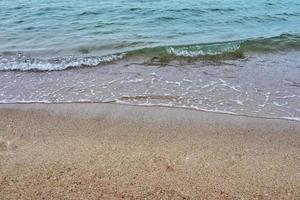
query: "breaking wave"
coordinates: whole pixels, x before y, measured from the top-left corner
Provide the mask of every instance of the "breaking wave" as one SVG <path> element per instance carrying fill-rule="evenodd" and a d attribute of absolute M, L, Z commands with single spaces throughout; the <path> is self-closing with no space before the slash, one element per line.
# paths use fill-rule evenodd
<path fill-rule="evenodd" d="M 77 57 L 73 56 L 54 58 L 49 59 L 37 58 L 26 55 L 21 52 L 8 52 L 0 53 L 0 71 L 8 71 L 12 70 L 23 71 L 43 71 L 64 70 L 72 68 L 91 67 L 124 59 L 142 58 L 146 60 L 150 60 L 151 63 L 165 64 L 178 59 L 190 61 L 215 61 L 233 59 L 241 59 L 247 56 L 247 53 L 255 52 L 256 53 L 268 53 L 285 51 L 298 50 L 300 49 L 300 34 L 281 34 L 280 36 L 265 38 L 259 38 L 233 41 L 202 44 L 180 45 L 172 46 L 150 47 L 133 50 L 110 55 L 98 56 Z"/>

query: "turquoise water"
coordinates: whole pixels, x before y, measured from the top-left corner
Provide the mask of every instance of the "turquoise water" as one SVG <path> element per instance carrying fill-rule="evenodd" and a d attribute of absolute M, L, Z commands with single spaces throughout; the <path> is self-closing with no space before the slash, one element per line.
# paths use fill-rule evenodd
<path fill-rule="evenodd" d="M 240 0 L 188 0 L 184 1 L 172 0 L 112 0 L 108 1 L 98 0 L 87 0 L 83 1 L 77 0 L 0 0 L 0 70 L 21 69 L 60 70 L 71 66 L 96 65 L 109 61 L 121 59 L 129 53 L 130 55 L 157 56 L 164 54 L 193 57 L 208 54 L 217 54 L 239 50 L 264 52 L 269 51 L 282 51 L 300 48 L 300 0 L 254 0 L 250 1 Z"/>

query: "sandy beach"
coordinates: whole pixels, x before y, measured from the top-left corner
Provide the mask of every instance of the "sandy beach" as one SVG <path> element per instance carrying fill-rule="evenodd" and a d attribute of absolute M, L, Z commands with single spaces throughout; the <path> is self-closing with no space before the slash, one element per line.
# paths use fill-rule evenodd
<path fill-rule="evenodd" d="M 0 200 L 184 200 L 300 200 L 300 0 L 256 0 L 244 2 L 235 0 L 139 1 L 112 0 L 108 1 L 48 0 L 0 0 Z"/>
<path fill-rule="evenodd" d="M 22 104 L 0 105 L 0 199 L 190 199 L 300 199 L 300 123 L 286 120 L 266 119 L 218 114 L 181 109 L 154 107 L 142 107 L 108 104 L 78 104 Z"/>

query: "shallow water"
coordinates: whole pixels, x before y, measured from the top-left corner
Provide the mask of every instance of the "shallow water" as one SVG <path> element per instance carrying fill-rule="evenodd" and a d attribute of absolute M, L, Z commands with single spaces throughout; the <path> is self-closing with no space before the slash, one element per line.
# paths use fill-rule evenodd
<path fill-rule="evenodd" d="M 243 60 L 224 61 L 220 63 L 208 62 L 200 62 L 182 65 L 182 63 L 173 62 L 167 66 L 145 65 L 142 60 L 134 62 L 130 60 L 101 66 L 63 71 L 39 72 L 18 72 L 10 71 L 0 73 L 0 102 L 5 103 L 20 102 L 24 103 L 33 102 L 54 103 L 69 102 L 111 102 L 138 105 L 154 105 L 189 108 L 208 111 L 262 117 L 290 119 L 300 121 L 300 65 L 299 60 L 300 52 L 291 52 L 287 54 L 252 55 Z"/>

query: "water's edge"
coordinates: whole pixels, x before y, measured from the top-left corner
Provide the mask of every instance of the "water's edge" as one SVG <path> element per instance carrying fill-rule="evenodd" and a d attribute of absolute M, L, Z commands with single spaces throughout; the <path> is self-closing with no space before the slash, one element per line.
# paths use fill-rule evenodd
<path fill-rule="evenodd" d="M 189 110 L 199 112 L 208 113 L 212 113 L 222 115 L 227 115 L 238 116 L 257 119 L 276 120 L 282 120 L 296 122 L 300 122 L 300 118 L 277 117 L 271 117 L 253 116 L 245 114 L 242 114 L 218 111 L 212 111 L 204 109 L 198 108 L 200 109 L 188 107 L 177 107 L 165 105 L 150 105 L 140 104 L 142 105 L 135 104 L 131 104 L 123 102 L 114 101 L 108 102 L 95 102 L 85 101 L 81 101 L 79 102 L 60 102 L 55 103 L 51 102 L 22 102 L 6 103 L 0 102 L 0 106 L 3 105 L 13 105 L 11 106 L 18 105 L 59 105 L 80 104 L 102 104 L 106 105 L 107 104 L 111 105 L 130 106 L 136 107 L 153 108 L 159 108 L 178 109 Z"/>
<path fill-rule="evenodd" d="M 231 60 L 225 60 L 221 62 L 207 62 L 197 61 L 190 63 L 176 63 L 158 66 L 154 63 L 146 64 L 142 61 L 125 60 L 96 67 L 89 67 L 70 70 L 41 72 L 27 71 L 8 71 L 0 73 L 0 103 L 51 103 L 82 102 L 117 103 L 135 105 L 159 106 L 188 108 L 212 112 L 272 118 L 282 118 L 299 121 L 300 117 L 300 65 L 299 61 L 300 51 L 292 51 L 286 53 L 252 54 L 243 59 Z"/>

